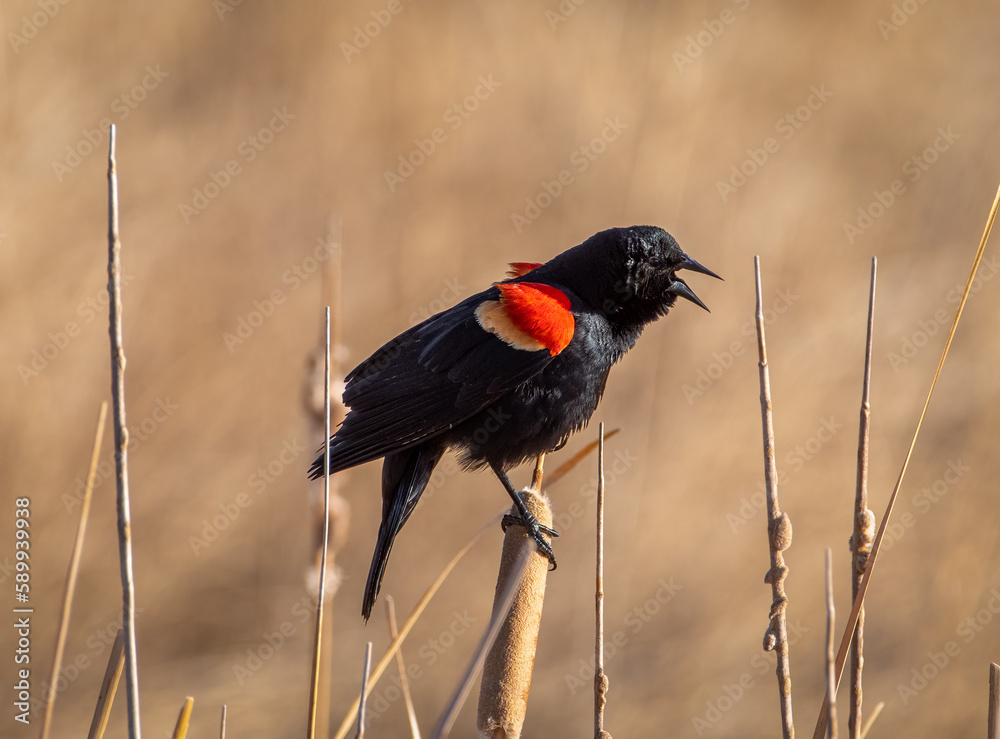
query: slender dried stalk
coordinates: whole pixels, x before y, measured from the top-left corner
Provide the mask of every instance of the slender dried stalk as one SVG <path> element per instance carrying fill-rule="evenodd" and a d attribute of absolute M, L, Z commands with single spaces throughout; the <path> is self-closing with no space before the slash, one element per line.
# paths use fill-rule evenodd
<path fill-rule="evenodd" d="M 194 698 L 190 696 L 185 698 L 185 702 L 180 711 L 173 735 L 171 739 L 186 739 L 187 734 L 189 727 L 191 714 L 193 709 Z"/>
<path fill-rule="evenodd" d="M 81 515 L 66 580 L 51 676 L 46 698 L 46 704 L 40 734 L 41 739 L 47 739 L 50 727 L 57 690 L 57 684 L 71 616 L 72 606 L 89 515 L 90 506 L 107 413 L 107 402 L 102 402 L 97 426 L 81 509 Z"/>
<path fill-rule="evenodd" d="M 836 669 L 839 683 L 854 630 L 874 569 L 885 531 L 912 455 L 924 420 L 970 292 L 1000 205 L 1000 187 L 999 187 L 989 214 L 979 246 L 975 255 L 970 274 L 943 349 L 908 449 L 874 541 L 862 581 L 849 616 L 838 653 Z M 814 739 L 821 739 L 825 730 L 826 714 L 826 702 L 824 699 L 813 735 Z"/>
<path fill-rule="evenodd" d="M 870 386 L 872 358 L 877 259 L 873 257 L 872 262 L 861 409 L 860 414 L 857 477 L 853 534 L 850 541 L 852 556 L 852 601 L 856 597 L 863 577 L 875 531 L 875 516 L 868 508 L 867 483 L 869 464 L 870 416 Z M 849 739 L 861 739 L 862 723 L 862 687 L 864 622 L 865 612 L 860 608 L 851 649 L 851 674 L 849 725 Z"/>
<path fill-rule="evenodd" d="M 400 686 L 409 721 L 412 739 L 420 739 L 421 736 L 409 687 L 409 681 L 401 648 L 396 653 L 396 661 L 400 682 Z M 398 631 L 393 596 L 386 596 L 385 601 L 386 614 L 390 637 L 394 640 L 398 635 Z"/>
<path fill-rule="evenodd" d="M 363 739 L 365 731 L 366 700 L 368 692 L 368 685 L 371 666 L 372 646 L 372 642 L 366 642 L 366 651 L 362 677 L 361 692 L 361 699 L 360 708 L 358 714 L 358 726 L 356 735 L 356 739 Z"/>
<path fill-rule="evenodd" d="M 220 739 L 225 739 L 226 730 L 227 712 L 227 707 L 224 703 L 221 710 L 220 727 Z"/>
<path fill-rule="evenodd" d="M 125 636 L 124 629 L 120 628 L 109 654 L 109 660 L 99 693 L 90 730 L 87 739 L 102 739 L 107 725 L 119 681 L 124 667 L 125 649 Z"/>
<path fill-rule="evenodd" d="M 988 718 L 988 739 L 1000 739 L 1000 666 L 996 663 L 991 663 L 989 677 L 989 695 Z"/>
<path fill-rule="evenodd" d="M 835 610 L 833 588 L 832 550 L 828 547 L 825 553 L 825 572 L 827 619 L 827 640 L 826 663 L 828 714 L 828 739 L 837 739 L 838 732 L 837 725 L 836 702 L 835 654 L 834 647 Z"/>
<path fill-rule="evenodd" d="M 109 327 L 111 354 L 113 412 L 114 419 L 119 551 L 123 594 L 123 624 L 126 635 L 126 662 L 125 666 L 129 739 L 141 739 L 136 645 L 135 602 L 131 534 L 130 497 L 128 479 L 128 446 L 129 436 L 125 418 L 125 394 L 124 381 L 125 357 L 122 338 L 121 245 L 119 237 L 118 194 L 116 164 L 116 126 L 112 124 L 109 135 L 108 178 L 108 233 L 109 255 L 108 261 Z"/>
<path fill-rule="evenodd" d="M 604 422 L 599 423 L 598 447 L 598 473 L 596 510 L 596 573 L 595 596 L 596 623 L 595 646 L 595 676 L 594 680 L 595 700 L 594 731 L 595 739 L 610 739 L 610 735 L 604 731 L 604 712 L 609 684 L 604 668 L 604 579 L 603 575 L 604 563 L 604 498 L 605 488 L 604 465 Z"/>
<path fill-rule="evenodd" d="M 329 537 L 330 485 L 330 453 L 324 453 L 324 497 L 323 530 L 316 611 L 316 624 L 314 640 L 311 687 L 309 705 L 308 738 L 314 739 L 316 735 L 316 723 L 322 659 L 322 641 L 326 582 L 327 556 Z M 325 394 L 324 398 L 325 418 L 325 430 L 324 439 L 329 439 L 330 433 L 330 307 L 325 308 Z"/>
<path fill-rule="evenodd" d="M 758 343 L 765 474 L 768 520 L 768 539 L 770 554 L 770 568 L 765 576 L 765 582 L 771 584 L 773 600 L 769 616 L 769 626 L 765 634 L 763 647 L 765 651 L 775 651 L 777 658 L 776 672 L 779 690 L 783 738 L 788 739 L 795 737 L 792 714 L 790 669 L 786 619 L 787 598 L 784 591 L 784 581 L 789 569 L 784 565 L 782 552 L 790 546 L 792 538 L 792 527 L 787 513 L 781 512 L 778 503 L 777 478 L 772 410 L 768 367 L 766 355 L 759 256 L 754 257 L 756 288 L 756 322 Z"/>
<path fill-rule="evenodd" d="M 328 220 L 325 247 L 330 252 L 323 269 L 323 305 L 330 306 L 329 337 L 329 382 L 326 369 L 327 345 L 327 331 L 324 324 L 317 346 L 310 355 L 304 385 L 303 399 L 316 447 L 325 448 L 329 438 L 328 428 L 338 424 L 347 413 L 338 393 L 330 392 L 329 427 L 326 422 L 328 389 L 334 377 L 338 383 L 342 377 L 339 360 L 341 327 L 340 277 L 341 273 L 341 223 L 339 217 L 331 216 Z M 330 477 L 329 513 L 325 516 L 326 496 L 315 493 L 316 487 L 310 484 L 310 497 L 315 514 L 313 560 L 307 575 L 307 583 L 313 597 L 318 597 L 317 585 L 326 539 L 327 570 L 325 600 L 329 605 L 339 588 L 342 573 L 336 563 L 337 554 L 346 541 L 350 518 L 350 504 L 338 493 L 346 474 L 342 472 Z M 315 722 L 315 736 L 325 737 L 329 734 L 333 627 L 332 618 L 324 617 L 324 633 L 321 644 L 318 691 Z"/>
<path fill-rule="evenodd" d="M 865 739 L 865 738 L 876 720 L 885 706 L 885 701 L 881 701 L 876 704 L 871 714 L 865 722 L 861 734 L 861 739 Z"/>

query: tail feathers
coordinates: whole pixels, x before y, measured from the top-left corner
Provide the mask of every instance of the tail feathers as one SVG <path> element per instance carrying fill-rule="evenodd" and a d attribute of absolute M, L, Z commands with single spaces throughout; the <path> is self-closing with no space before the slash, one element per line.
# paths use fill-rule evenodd
<path fill-rule="evenodd" d="M 386 456 L 383 466 L 383 514 L 365 590 L 362 611 L 364 618 L 368 620 L 378 594 L 394 539 L 412 512 L 428 483 L 434 468 L 444 452 L 444 448 L 434 444 L 422 444 L 412 448 Z"/>

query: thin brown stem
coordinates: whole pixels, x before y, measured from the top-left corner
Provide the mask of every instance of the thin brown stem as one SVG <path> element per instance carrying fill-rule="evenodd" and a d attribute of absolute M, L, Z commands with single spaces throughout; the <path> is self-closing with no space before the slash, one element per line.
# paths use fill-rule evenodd
<path fill-rule="evenodd" d="M 988 718 L 988 739 L 1000 739 L 1000 665 L 991 662 L 989 676 L 989 695 Z"/>
<path fill-rule="evenodd" d="M 595 645 L 595 670 L 594 685 L 595 697 L 594 734 L 596 739 L 606 735 L 604 731 L 604 712 L 609 684 L 604 669 L 604 517 L 605 491 L 604 462 L 604 424 L 602 421 L 599 425 L 598 446 L 598 471 L 596 513 L 596 577 L 595 596 L 596 622 Z"/>
<path fill-rule="evenodd" d="M 330 483 L 330 453 L 324 453 L 324 494 L 323 527 L 316 613 L 311 687 L 309 705 L 308 738 L 315 739 L 316 734 L 316 724 L 320 682 L 320 673 L 322 662 L 322 651 L 328 544 L 329 539 Z M 325 308 L 325 377 L 324 410 L 325 430 L 324 439 L 330 439 L 330 356 L 330 307 Z"/>
<path fill-rule="evenodd" d="M 836 701 L 835 652 L 834 646 L 835 614 L 833 582 L 832 550 L 828 547 L 825 553 L 825 580 L 826 590 L 827 624 L 826 675 L 827 683 L 828 719 L 828 739 L 837 739 L 838 731 L 837 724 Z"/>
<path fill-rule="evenodd" d="M 366 651 L 362 677 L 361 690 L 361 701 L 358 716 L 358 723 L 356 739 L 363 739 L 365 732 L 366 706 L 371 665 L 372 649 L 372 642 L 366 642 Z"/>
<path fill-rule="evenodd" d="M 408 675 L 401 648 L 396 653 L 396 661 L 400 682 L 400 686 L 406 708 L 411 731 L 411 739 L 420 739 L 421 736 L 410 691 Z M 385 601 L 386 614 L 390 637 L 394 640 L 398 635 L 398 631 L 393 596 L 386 596 Z"/>
<path fill-rule="evenodd" d="M 118 191 L 116 164 L 116 126 L 112 124 L 109 135 L 108 178 L 108 254 L 109 328 L 111 355 L 113 415 L 114 420 L 119 552 L 123 598 L 123 625 L 125 630 L 126 660 L 125 667 L 129 737 L 135 739 L 141 738 L 136 644 L 135 603 L 131 532 L 130 498 L 128 476 L 128 455 L 129 433 L 126 425 L 124 373 L 126 361 L 123 346 L 122 315 L 121 244 L 119 236 Z"/>
<path fill-rule="evenodd" d="M 120 628 L 109 654 L 109 660 L 99 693 L 90 730 L 87 739 L 102 739 L 106 728 L 125 661 L 125 634 L 124 629 Z"/>
<path fill-rule="evenodd" d="M 107 402 L 102 402 L 99 415 L 81 509 L 81 514 L 67 575 L 65 585 L 51 676 L 45 701 L 46 702 L 40 735 L 41 739 L 47 739 L 50 728 L 57 691 L 57 686 L 72 610 L 72 606 L 89 516 L 90 506 L 107 413 Z"/>
<path fill-rule="evenodd" d="M 874 536 L 875 524 L 874 514 L 868 509 L 868 483 L 870 427 L 870 387 L 872 359 L 877 260 L 874 256 L 872 261 L 863 380 L 863 388 L 860 413 L 857 476 L 853 534 L 850 541 L 852 556 L 852 603 L 860 588 Z M 862 725 L 862 688 L 864 620 L 865 615 L 863 607 L 859 612 L 851 650 L 851 674 L 849 722 L 848 726 L 850 739 L 861 739 Z"/>
<path fill-rule="evenodd" d="M 756 288 L 756 321 L 758 344 L 764 455 L 764 465 L 768 520 L 768 540 L 770 555 L 770 567 L 764 581 L 771 584 L 773 600 L 769 616 L 769 626 L 765 634 L 763 647 L 765 651 L 775 651 L 777 658 L 776 674 L 778 681 L 783 739 L 792 739 L 794 735 L 792 712 L 790 667 L 786 619 L 787 598 L 784 591 L 784 580 L 788 571 L 783 561 L 783 551 L 790 546 L 792 538 L 792 527 L 787 513 L 781 512 L 778 502 L 777 479 L 773 422 L 769 375 L 766 352 L 759 256 L 754 257 Z"/>

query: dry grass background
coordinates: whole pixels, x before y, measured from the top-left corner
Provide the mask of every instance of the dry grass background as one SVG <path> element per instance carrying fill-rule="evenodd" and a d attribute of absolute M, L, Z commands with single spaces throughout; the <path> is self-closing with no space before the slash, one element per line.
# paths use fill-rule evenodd
<path fill-rule="evenodd" d="M 883 39 L 895 4 L 857 2 L 777 8 L 755 3 L 584 3 L 552 29 L 543 5 L 403 2 L 389 24 L 348 62 L 341 48 L 386 2 L 243 4 L 220 16 L 210 3 L 64 5 L 24 44 L 11 39 L 42 6 L 33 2 L 5 3 L 0 124 L 1 521 L 9 528 L 14 496 L 32 498 L 35 694 L 48 668 L 62 583 L 76 521 L 62 501 L 83 477 L 99 402 L 109 394 L 106 316 L 85 306 L 105 293 L 106 137 L 69 173 L 53 170 L 103 117 L 118 123 L 129 421 L 141 436 L 131 456 L 142 710 L 147 736 L 169 730 L 185 695 L 196 696 L 192 731 L 210 737 L 227 702 L 231 736 L 301 736 L 307 713 L 310 626 L 298 619 L 311 534 L 305 471 L 312 455 L 300 398 L 304 362 L 321 326 L 320 280 L 315 274 L 297 287 L 286 273 L 306 261 L 332 212 L 343 216 L 344 336 L 350 366 L 425 312 L 452 303 L 501 277 L 509 260 L 544 260 L 607 226 L 651 222 L 668 228 L 689 252 L 728 281 L 692 280 L 712 315 L 684 303 L 648 333 L 613 375 L 598 418 L 625 430 L 608 443 L 609 471 L 606 619 L 625 644 L 609 657 L 608 727 L 615 736 L 698 736 L 693 718 L 714 719 L 705 736 L 775 736 L 779 725 L 773 669 L 759 651 L 770 601 L 764 512 L 734 530 L 731 522 L 762 481 L 757 373 L 752 341 L 752 254 L 762 254 L 765 301 L 792 296 L 768 332 L 783 504 L 796 534 L 788 552 L 793 694 L 800 733 L 809 734 L 823 694 L 823 549 L 833 546 L 839 614 L 848 612 L 848 555 L 868 274 L 872 254 L 881 259 L 873 378 L 872 507 L 881 515 L 943 342 L 942 330 L 903 365 L 889 360 L 940 309 L 953 313 L 949 292 L 964 279 L 1000 173 L 998 17 L 989 2 L 926 3 Z M 913 521 L 881 561 L 868 601 L 866 706 L 888 702 L 873 736 L 974 736 L 985 723 L 988 661 L 1000 656 L 998 544 L 998 280 L 986 280 L 969 304 L 895 515 Z M 581 468 L 551 492 L 558 521 L 578 501 L 586 514 L 560 526 L 559 569 L 550 579 L 526 730 L 533 736 L 581 736 L 590 732 L 592 629 L 592 471 Z M 411 636 L 406 655 L 424 674 L 412 685 L 423 726 L 429 730 L 489 615 L 500 531 L 472 552 Z M 98 486 L 66 659 L 88 663 L 59 697 L 54 736 L 77 735 L 88 724 L 119 608 L 112 483 Z M 460 545 L 504 503 L 501 487 L 486 475 L 446 474 L 399 538 L 384 587 L 404 613 Z M 356 692 L 366 639 L 388 643 L 381 612 L 366 629 L 358 612 L 379 514 L 378 465 L 349 473 L 352 529 L 339 561 L 347 578 L 334 604 L 333 715 L 340 716 Z M 566 167 L 576 180 L 519 235 L 510 218 Z M 899 177 L 907 191 L 852 244 L 842 227 Z M 383 175 L 440 125 L 448 138 L 393 192 Z M 725 201 L 715 185 L 770 136 L 780 149 Z M 189 539 L 243 492 L 253 503 L 197 557 Z M 277 289 L 284 300 L 242 345 L 229 352 L 222 336 Z M 951 640 L 961 653 L 905 705 L 897 690 Z M 187 223 L 178 209 L 233 159 L 242 171 Z M 582 173 L 570 162 L 573 151 L 600 134 L 608 117 L 628 126 Z M 286 621 L 295 633 L 241 685 L 233 671 Z M 442 115 L 474 91 L 480 74 L 500 84 L 454 131 Z M 697 60 L 680 70 L 674 57 L 725 10 L 733 15 Z M 787 141 L 775 124 L 807 101 L 813 86 L 833 93 Z M 272 120 L 274 107 L 295 116 L 251 162 L 238 147 Z M 933 143 L 940 127 L 959 136 L 915 182 L 903 165 Z M 72 321 L 80 329 L 35 377 L 18 372 Z M 368 727 L 370 736 L 400 736 L 406 715 L 399 701 Z M 142 81 L 149 65 L 163 77 L 133 110 L 114 102 Z M 288 447 L 298 454 L 260 492 L 253 476 Z M 690 404 L 682 388 L 710 369 L 718 378 Z M 665 581 L 679 588 L 669 602 L 637 616 Z M 11 675 L 12 633 L 0 633 L 3 675 Z M 977 613 L 986 621 L 967 643 L 958 628 Z M 710 368 L 733 347 L 743 352 L 720 375 Z M 933 504 L 914 496 L 937 483 L 947 492 Z M 988 248 L 983 277 L 996 275 L 996 246 Z M 950 463 L 966 468 L 953 485 L 941 482 Z M 475 720 L 468 706 L 459 725 L 467 736 Z M 111 735 L 123 736 L 123 699 Z M 3 734 L 14 725 L 3 700 Z"/>

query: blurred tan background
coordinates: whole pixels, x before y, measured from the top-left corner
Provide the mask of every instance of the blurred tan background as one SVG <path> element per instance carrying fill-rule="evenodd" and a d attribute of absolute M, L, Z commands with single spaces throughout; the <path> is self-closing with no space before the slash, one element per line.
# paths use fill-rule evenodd
<path fill-rule="evenodd" d="M 331 215 L 341 218 L 345 370 L 408 325 L 500 279 L 510 260 L 542 261 L 608 226 L 653 223 L 669 229 L 688 252 L 727 280 L 690 279 L 712 314 L 684 303 L 651 329 L 613 374 L 594 425 L 550 461 L 550 469 L 594 437 L 597 419 L 624 430 L 608 443 L 607 634 L 621 642 L 609 659 L 608 729 L 616 736 L 765 737 L 780 732 L 773 658 L 760 652 L 769 604 L 757 368 L 752 330 L 754 254 L 761 254 L 783 507 L 796 534 L 787 555 L 794 708 L 800 735 L 809 736 L 823 695 L 823 551 L 833 547 L 839 622 L 850 611 L 848 569 L 865 317 L 871 256 L 879 256 L 871 473 L 872 509 L 881 517 L 928 387 L 1000 175 L 999 19 L 989 3 L 853 2 L 780 9 L 748 1 L 690 4 L 344 2 L 264 5 L 219 1 L 168 5 L 5 2 L 0 121 L 0 361 L 3 603 L 13 604 L 13 499 L 31 497 L 34 696 L 48 676 L 60 598 L 98 406 L 110 394 L 106 307 L 106 123 L 118 124 L 128 418 L 137 441 L 130 455 L 142 714 L 146 736 L 165 735 L 186 695 L 196 697 L 192 736 L 216 736 L 220 705 L 229 705 L 229 736 L 302 736 L 306 716 L 311 626 L 302 608 L 313 527 L 305 474 L 314 454 L 301 399 L 307 357 L 319 337 L 322 279 L 312 259 Z M 894 516 L 893 547 L 883 554 L 869 597 L 864 707 L 887 703 L 870 736 L 969 736 L 985 728 L 988 661 L 1000 659 L 997 452 L 999 263 L 994 242 L 956 338 Z M 587 736 L 592 722 L 593 468 L 592 459 L 550 490 L 560 530 L 559 569 L 550 576 L 525 733 L 530 736 Z M 404 654 L 423 674 L 412 686 L 422 727 L 429 733 L 488 620 L 501 536 L 497 529 L 463 560 L 411 636 Z M 54 736 L 79 736 L 88 726 L 120 607 L 113 481 L 97 487 L 65 663 L 87 664 L 68 676 L 56 707 Z M 490 475 L 452 474 L 450 461 L 396 543 L 383 590 L 405 615 L 459 546 L 505 504 L 503 490 Z M 346 579 L 329 612 L 335 633 L 332 708 L 335 725 L 356 693 L 366 639 L 379 655 L 389 640 L 380 606 L 366 628 L 358 611 L 380 512 L 378 464 L 344 476 L 353 519 L 340 563 Z M 387 681 L 368 736 L 404 736 L 406 713 Z M 204 548 L 192 541 L 238 499 L 251 502 Z M 11 685 L 13 633 L 0 631 L 2 684 Z M 12 719 L 9 686 L 0 711 L 4 736 L 31 735 Z M 475 695 L 459 719 L 456 736 L 473 734 Z M 125 736 L 123 692 L 108 736 Z"/>

